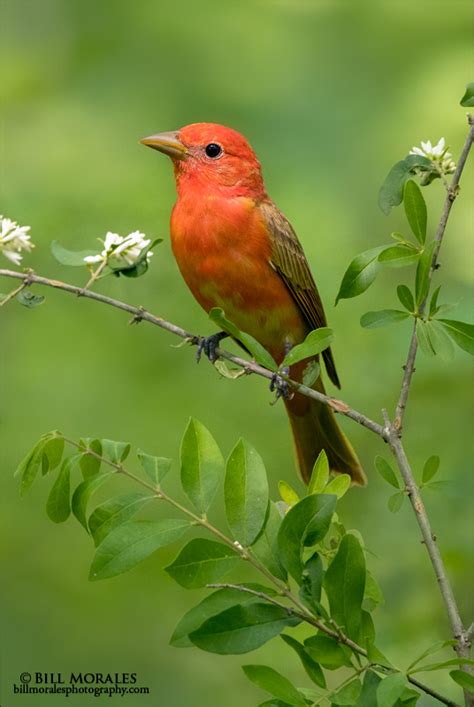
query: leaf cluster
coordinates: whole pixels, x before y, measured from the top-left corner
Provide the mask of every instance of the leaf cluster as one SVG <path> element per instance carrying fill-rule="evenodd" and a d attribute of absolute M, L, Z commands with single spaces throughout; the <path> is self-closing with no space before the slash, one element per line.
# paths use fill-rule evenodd
<path fill-rule="evenodd" d="M 367 566 L 365 548 L 358 532 L 346 530 L 337 515 L 337 502 L 350 488 L 350 479 L 344 475 L 331 478 L 325 452 L 317 459 L 306 495 L 302 497 L 286 483 L 280 482 L 281 502 L 271 502 L 264 461 L 248 442 L 240 438 L 225 460 L 215 439 L 203 424 L 192 418 L 183 434 L 180 450 L 180 474 L 182 489 L 192 507 L 171 498 L 162 488 L 173 461 L 138 450 L 136 456 L 137 474 L 124 466 L 132 450 L 127 442 L 90 438 L 74 442 L 56 431 L 43 435 L 17 468 L 22 496 L 30 489 L 39 471 L 45 476 L 57 472 L 46 503 L 47 514 L 54 523 L 64 522 L 72 514 L 91 537 L 95 548 L 89 575 L 91 581 L 108 579 L 129 570 L 164 546 L 172 545 L 192 534 L 165 571 L 184 589 L 210 588 L 210 593 L 181 618 L 170 640 L 175 647 L 195 647 L 220 655 L 249 653 L 279 635 L 299 660 L 312 687 L 296 686 L 270 666 L 244 665 L 246 677 L 271 696 L 266 705 L 312 705 L 326 698 L 332 705 L 364 705 L 376 701 L 381 707 L 415 704 L 420 694 L 409 686 L 410 673 L 462 666 L 459 660 L 419 665 L 428 653 L 423 654 L 404 671 L 397 670 L 375 646 L 376 633 L 372 613 L 384 598 Z M 94 494 L 101 488 L 110 488 L 116 475 L 125 475 L 141 489 L 113 496 L 90 509 Z M 207 517 L 222 482 L 227 529 L 216 528 Z M 231 573 L 238 578 L 245 562 L 253 567 L 260 581 L 224 583 L 224 578 Z M 391 485 L 400 488 L 395 472 L 379 457 L 376 468 Z M 423 483 L 431 483 L 439 463 L 432 457 L 423 469 Z M 302 642 L 290 632 L 305 621 L 314 631 Z M 344 677 L 337 688 L 327 688 L 327 673 L 342 670 Z M 158 502 L 164 502 L 178 517 L 156 516 Z M 212 537 L 196 536 L 196 528 Z M 459 678 L 460 669 L 452 670 L 454 680 Z"/>

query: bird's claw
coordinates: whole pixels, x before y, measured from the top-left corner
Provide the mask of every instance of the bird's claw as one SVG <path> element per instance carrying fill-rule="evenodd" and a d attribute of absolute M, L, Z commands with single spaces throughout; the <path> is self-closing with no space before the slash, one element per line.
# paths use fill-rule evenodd
<path fill-rule="evenodd" d="M 277 372 L 273 374 L 269 387 L 271 392 L 275 392 L 275 399 L 272 404 L 275 404 L 281 396 L 284 400 L 288 400 L 292 398 L 294 394 L 291 390 L 289 385 L 287 381 L 282 378 L 282 375 L 287 376 L 289 375 L 289 368 L 286 367 L 281 370 L 281 372 Z"/>
<path fill-rule="evenodd" d="M 212 364 L 217 360 L 216 348 L 217 349 L 221 340 L 229 335 L 225 332 L 221 332 L 205 337 L 200 337 L 197 345 L 196 360 L 198 363 L 200 362 L 203 352 Z"/>

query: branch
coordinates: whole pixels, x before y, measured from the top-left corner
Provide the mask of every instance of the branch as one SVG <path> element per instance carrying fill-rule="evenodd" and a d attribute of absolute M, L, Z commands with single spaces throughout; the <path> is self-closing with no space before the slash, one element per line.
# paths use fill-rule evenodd
<path fill-rule="evenodd" d="M 453 177 L 448 188 L 442 212 L 435 236 L 435 246 L 429 277 L 430 282 L 437 267 L 438 257 L 451 209 L 459 191 L 459 183 L 468 156 L 474 140 L 474 117 L 468 113 L 468 121 L 470 128 Z M 398 402 L 395 414 L 395 424 L 398 430 L 401 431 L 405 409 L 407 402 L 417 354 L 417 342 L 416 329 L 417 319 L 415 318 L 407 359 L 404 369 L 404 373 Z M 425 309 L 427 297 L 418 308 L 418 315 L 422 316 Z"/>
<path fill-rule="evenodd" d="M 384 411 L 385 424 L 391 449 L 396 459 L 410 499 L 441 593 L 453 635 L 456 640 L 455 650 L 459 657 L 468 658 L 471 641 L 469 632 L 464 629 L 458 606 L 433 532 L 415 479 L 401 440 L 401 434 L 403 419 L 413 374 L 417 350 L 416 319 L 410 344 L 394 420 L 392 424 Z M 435 236 L 436 243 L 429 275 L 430 281 L 437 266 L 437 260 L 451 209 L 459 190 L 459 181 L 474 140 L 474 118 L 468 114 L 469 131 L 447 194 Z M 427 297 L 419 307 L 419 316 L 424 313 Z M 470 704 L 470 698 L 465 691 L 466 704 Z M 461 666 L 467 672 L 473 672 L 468 666 Z"/>
<path fill-rule="evenodd" d="M 281 603 L 263 592 L 252 589 L 243 585 L 227 583 L 214 583 L 206 585 L 207 588 L 218 589 L 229 589 L 239 591 L 253 595 L 286 610 L 291 615 L 299 618 L 322 631 L 327 635 L 344 644 L 351 648 L 354 652 L 364 657 L 368 658 L 367 651 L 340 632 L 336 632 L 329 628 L 322 622 L 311 615 L 301 613 L 286 605 Z M 453 707 L 457 707 L 456 703 L 438 693 L 428 686 L 409 675 L 407 677 L 408 681 L 443 704 Z M 386 666 L 380 664 L 384 671 L 391 670 Z M 361 671 L 366 669 L 370 666 L 364 666 Z M 371 664 L 375 666 L 380 665 L 372 662 Z"/>
<path fill-rule="evenodd" d="M 132 317 L 131 323 L 146 321 L 188 341 L 193 345 L 197 345 L 202 340 L 201 336 L 193 334 L 172 323 L 154 315 L 142 307 L 137 307 L 90 290 L 59 281 L 46 278 L 35 274 L 31 271 L 24 273 L 0 268 L 0 276 L 23 280 L 22 289 L 33 284 L 49 287 L 105 304 L 129 313 Z M 334 412 L 342 414 L 387 440 L 387 433 L 383 426 L 341 401 L 324 394 L 289 378 L 282 376 L 288 383 L 292 389 L 305 396 L 316 400 L 332 408 Z M 248 373 L 253 373 L 270 381 L 273 377 L 273 372 L 261 366 L 254 361 L 250 361 L 217 347 L 216 354 L 220 357 L 238 366 Z M 11 299 L 14 295 L 11 292 L 7 299 Z"/>
<path fill-rule="evenodd" d="M 63 440 L 81 451 L 99 460 L 113 469 L 117 473 L 122 474 L 152 492 L 157 499 L 162 500 L 169 504 L 192 520 L 194 524 L 202 527 L 211 533 L 228 546 L 238 555 L 249 563 L 275 585 L 279 592 L 295 605 L 296 609 L 281 603 L 263 592 L 258 591 L 241 585 L 227 584 L 213 584 L 205 585 L 209 588 L 223 588 L 234 589 L 252 594 L 264 600 L 283 608 L 290 614 L 298 617 L 337 641 L 346 645 L 357 654 L 367 657 L 367 651 L 349 638 L 340 630 L 336 631 L 328 627 L 308 610 L 291 591 L 286 584 L 273 575 L 260 561 L 238 542 L 233 541 L 209 522 L 205 516 L 200 517 L 171 497 L 159 488 L 129 471 L 120 463 L 114 462 L 91 449 L 65 436 Z M 451 707 L 457 707 L 455 703 L 435 691 L 431 688 L 408 675 L 407 679 L 414 685 L 440 702 Z"/>

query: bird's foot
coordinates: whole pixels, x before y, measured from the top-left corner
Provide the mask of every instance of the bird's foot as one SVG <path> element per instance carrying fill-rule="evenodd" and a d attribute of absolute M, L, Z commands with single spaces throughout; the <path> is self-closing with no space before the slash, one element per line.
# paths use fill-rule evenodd
<path fill-rule="evenodd" d="M 273 374 L 269 387 L 271 392 L 275 392 L 275 399 L 272 404 L 275 405 L 279 398 L 283 397 L 281 398 L 288 400 L 292 398 L 294 394 L 291 390 L 289 385 L 287 381 L 282 378 L 282 376 L 289 376 L 289 369 L 290 368 L 286 367 L 282 369 L 280 373 L 277 372 Z"/>
<path fill-rule="evenodd" d="M 196 361 L 199 362 L 203 353 L 205 354 L 211 363 L 214 363 L 217 359 L 216 349 L 218 348 L 220 341 L 228 336 L 227 332 L 222 331 L 207 337 L 200 337 L 198 342 L 196 354 Z"/>

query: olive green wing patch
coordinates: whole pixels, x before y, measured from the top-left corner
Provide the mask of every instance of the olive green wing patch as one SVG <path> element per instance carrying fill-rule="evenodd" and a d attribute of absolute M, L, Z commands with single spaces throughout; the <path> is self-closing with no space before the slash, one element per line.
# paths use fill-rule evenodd
<path fill-rule="evenodd" d="M 305 255 L 297 236 L 289 222 L 272 202 L 265 202 L 260 205 L 262 214 L 269 228 L 272 238 L 272 244 L 271 265 L 284 281 L 294 300 L 311 330 L 327 326 L 323 305 Z M 340 384 L 331 350 L 327 349 L 322 353 L 328 374 L 332 382 L 339 388 Z"/>

